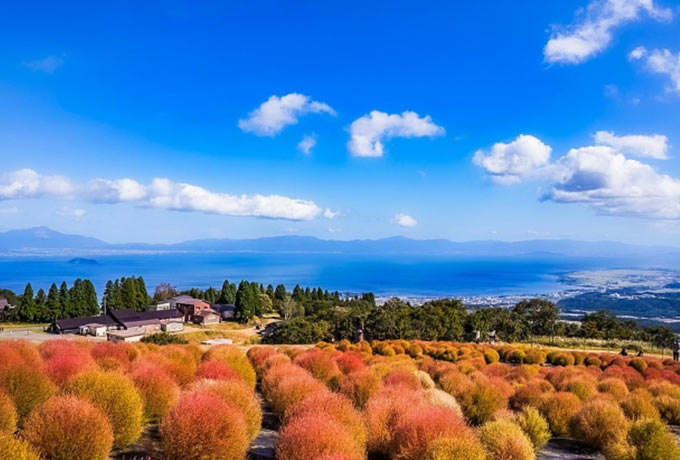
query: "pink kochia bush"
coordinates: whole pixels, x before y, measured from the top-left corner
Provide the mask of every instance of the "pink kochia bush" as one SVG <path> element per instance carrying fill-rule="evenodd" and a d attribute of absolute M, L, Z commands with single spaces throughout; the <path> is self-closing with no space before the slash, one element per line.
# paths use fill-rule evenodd
<path fill-rule="evenodd" d="M 196 373 L 196 378 L 200 378 L 221 380 L 239 380 L 245 383 L 240 374 L 227 365 L 219 361 L 205 361 L 198 366 Z"/>
<path fill-rule="evenodd" d="M 23 434 L 41 455 L 50 460 L 102 460 L 107 459 L 113 442 L 113 433 L 111 425 L 106 416 L 101 410 L 85 400 L 70 396 L 60 396 L 52 399 L 34 411 L 27 420 Z"/>
<path fill-rule="evenodd" d="M 156 422 L 161 420 L 175 403 L 179 397 L 180 391 L 179 387 L 173 378 L 169 375 L 159 366 L 149 363 L 145 363 L 146 365 L 138 366 L 130 375 L 143 401 L 144 413 L 145 420 L 151 422 Z"/>
<path fill-rule="evenodd" d="M 297 365 L 308 371 L 312 376 L 326 384 L 330 384 L 331 380 L 338 377 L 340 372 L 337 362 L 332 357 L 329 353 L 316 349 L 312 349 L 296 356 L 293 362 Z"/>
<path fill-rule="evenodd" d="M 421 394 L 398 387 L 386 387 L 369 399 L 363 411 L 368 435 L 368 450 L 373 452 L 388 453 L 392 442 L 395 428 L 404 416 L 412 410 L 417 409 L 424 404 Z"/>
<path fill-rule="evenodd" d="M 256 374 L 247 357 L 236 347 L 229 345 L 221 345 L 210 348 L 206 353 L 203 358 L 204 361 L 216 360 L 228 366 L 241 376 L 250 388 L 254 388 L 256 383 Z"/>
<path fill-rule="evenodd" d="M 167 415 L 160 426 L 161 442 L 166 458 L 188 460 L 244 460 L 249 442 L 245 420 L 241 412 L 220 397 L 207 391 L 200 390 L 188 393 L 181 397 L 177 404 Z"/>

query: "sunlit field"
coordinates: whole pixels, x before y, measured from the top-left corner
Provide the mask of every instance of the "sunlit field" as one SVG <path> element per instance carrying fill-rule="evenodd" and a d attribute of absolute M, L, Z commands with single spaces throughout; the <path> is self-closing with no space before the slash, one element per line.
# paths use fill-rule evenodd
<path fill-rule="evenodd" d="M 577 439 L 602 453 L 609 460 L 680 460 L 678 445 L 668 426 L 680 424 L 680 364 L 669 360 L 590 353 L 555 351 L 527 347 L 403 341 L 319 344 L 313 347 L 259 346 L 244 351 L 234 346 L 201 347 L 193 345 L 114 344 L 52 339 L 37 346 L 23 341 L 0 341 L 0 459 L 101 460 L 109 458 L 147 460 L 237 460 L 247 458 L 251 442 L 257 437 L 262 425 L 262 407 L 273 412 L 281 423 L 275 447 L 277 460 L 359 460 L 363 459 L 428 460 L 533 460 L 553 436 Z"/>

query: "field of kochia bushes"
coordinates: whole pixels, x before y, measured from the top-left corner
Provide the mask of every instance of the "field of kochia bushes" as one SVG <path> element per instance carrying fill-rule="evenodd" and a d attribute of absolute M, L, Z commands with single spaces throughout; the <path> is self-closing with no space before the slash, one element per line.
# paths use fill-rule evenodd
<path fill-rule="evenodd" d="M 120 451 L 139 441 L 147 425 L 157 426 L 157 441 L 148 447 L 148 458 L 200 460 L 212 459 L 239 460 L 245 458 L 249 444 L 259 431 L 262 417 L 260 405 L 255 393 L 256 375 L 245 354 L 235 347 L 217 346 L 205 352 L 196 346 L 159 346 L 142 344 L 119 344 L 64 340 L 50 340 L 38 346 L 22 341 L 0 341 L 0 460 L 105 460 L 114 451 Z"/>
<path fill-rule="evenodd" d="M 233 346 L 217 346 L 206 350 L 190 345 L 111 344 L 53 339 L 38 346 L 22 341 L 0 341 L 0 460 L 99 460 L 140 441 L 148 443 L 147 455 L 154 460 L 242 460 L 260 429 L 262 416 L 255 390 L 256 384 L 282 423 L 276 448 L 278 460 L 362 460 L 368 457 L 401 460 L 531 460 L 553 435 L 577 438 L 601 451 L 608 460 L 680 460 L 680 450 L 667 425 L 680 423 L 680 364 L 652 358 L 629 358 L 616 355 L 544 350 L 537 348 L 406 341 L 318 344 L 314 348 L 254 346 L 245 354 Z"/>

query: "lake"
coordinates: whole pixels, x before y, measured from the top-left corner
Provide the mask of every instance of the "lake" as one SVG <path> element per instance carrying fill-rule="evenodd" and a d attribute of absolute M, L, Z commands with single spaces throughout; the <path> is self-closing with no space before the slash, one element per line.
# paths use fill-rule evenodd
<path fill-rule="evenodd" d="M 69 264 L 70 257 L 0 257 L 0 287 L 22 292 L 26 282 L 31 282 L 35 291 L 39 288 L 48 289 L 51 283 L 65 280 L 70 284 L 76 278 L 88 278 L 93 282 L 100 296 L 107 280 L 134 275 L 144 277 L 149 293 L 159 282 L 168 282 L 180 289 L 193 287 L 204 288 L 211 286 L 220 287 L 224 279 L 236 282 L 242 279 L 275 285 L 281 283 L 290 288 L 296 284 L 354 293 L 372 291 L 378 295 L 439 296 L 526 294 L 542 294 L 566 289 L 558 279 L 558 274 L 573 271 L 623 267 L 622 262 L 610 259 L 588 258 L 567 258 L 555 256 L 517 257 L 471 257 L 408 255 L 375 255 L 299 253 L 185 253 L 175 254 L 96 256 L 97 264 Z"/>

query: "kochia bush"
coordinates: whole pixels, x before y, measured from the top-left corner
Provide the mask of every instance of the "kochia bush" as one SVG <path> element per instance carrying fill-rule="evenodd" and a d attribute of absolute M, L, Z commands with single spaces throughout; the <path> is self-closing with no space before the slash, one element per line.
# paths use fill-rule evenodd
<path fill-rule="evenodd" d="M 576 395 L 566 392 L 556 392 L 556 393 L 545 395 L 539 407 L 541 413 L 548 422 L 551 432 L 557 436 L 564 436 L 569 434 L 571 420 L 579 411 L 581 407 L 581 401 Z"/>
<path fill-rule="evenodd" d="M 254 388 L 256 383 L 256 374 L 247 357 L 237 348 L 231 345 L 219 345 L 211 348 L 206 352 L 203 358 L 204 361 L 216 360 L 225 364 L 238 373 L 244 380 L 248 384 L 250 388 Z"/>
<path fill-rule="evenodd" d="M 363 411 L 368 434 L 368 451 L 378 452 L 386 454 L 389 450 L 395 428 L 402 418 L 410 411 L 419 408 L 424 404 L 420 392 L 406 391 L 398 387 L 386 387 L 369 399 Z"/>
<path fill-rule="evenodd" d="M 219 361 L 205 361 L 199 365 L 196 371 L 196 378 L 228 380 L 239 380 L 245 383 L 240 374 L 224 363 Z"/>
<path fill-rule="evenodd" d="M 88 400 L 104 411 L 112 425 L 114 434 L 114 448 L 119 449 L 127 446 L 137 441 L 142 432 L 143 412 L 143 401 L 130 378 L 114 372 L 97 370 L 85 372 L 75 376 L 68 383 L 66 387 L 67 392 Z"/>
<path fill-rule="evenodd" d="M 340 374 L 340 370 L 337 363 L 329 353 L 316 349 L 312 349 L 296 356 L 293 362 L 309 372 L 314 377 L 329 385 L 331 379 L 332 379 Z"/>
<path fill-rule="evenodd" d="M 382 380 L 369 369 L 362 369 L 348 374 L 340 380 L 339 387 L 339 392 L 343 394 L 355 403 L 353 404 L 359 408 L 363 408 L 370 397 L 381 389 L 383 385 Z"/>
<path fill-rule="evenodd" d="M 630 443 L 636 450 L 636 460 L 680 460 L 680 448 L 676 440 L 665 425 L 658 420 L 641 420 L 634 423 L 631 428 L 628 435 L 628 439 Z"/>
<path fill-rule="evenodd" d="M 0 432 L 0 459 L 15 460 L 41 460 L 38 454 L 25 442 L 16 438 L 11 434 Z"/>
<path fill-rule="evenodd" d="M 7 433 L 11 434 L 16 431 L 18 418 L 17 412 L 14 404 L 9 395 L 0 390 L 0 433 Z"/>
<path fill-rule="evenodd" d="M 465 415 L 470 422 L 475 425 L 480 425 L 485 423 L 491 419 L 496 411 L 506 408 L 507 404 L 507 400 L 497 388 L 488 383 L 480 382 L 476 382 L 469 388 L 460 395 L 457 399 Z"/>
<path fill-rule="evenodd" d="M 365 450 L 353 437 L 351 433 L 331 416 L 317 412 L 294 418 L 284 426 L 280 433 L 275 457 L 279 460 L 316 460 L 323 457 L 336 455 L 357 460 L 365 459 Z"/>
<path fill-rule="evenodd" d="M 146 362 L 145 365 L 137 367 L 130 375 L 143 401 L 144 413 L 145 420 L 152 422 L 158 422 L 164 417 L 179 398 L 180 390 L 178 385 L 173 378 L 166 373 L 161 367 Z"/>
<path fill-rule="evenodd" d="M 72 396 L 60 396 L 52 399 L 35 410 L 27 420 L 23 434 L 30 444 L 34 446 L 41 455 L 50 460 L 104 460 L 108 458 L 113 442 L 113 433 L 111 425 L 103 412 L 88 401 Z"/>
<path fill-rule="evenodd" d="M 195 391 L 184 395 L 167 415 L 160 426 L 161 444 L 167 458 L 187 460 L 244 460 L 249 442 L 244 417 L 238 409 L 224 401 L 221 397 L 206 391 Z"/>
<path fill-rule="evenodd" d="M 549 428 L 548 423 L 543 416 L 541 416 L 537 409 L 533 407 L 527 406 L 516 417 L 516 422 L 529 439 L 536 450 L 540 449 L 547 444 L 550 439 L 551 435 Z"/>
<path fill-rule="evenodd" d="M 487 451 L 487 456 L 488 460 L 534 460 L 534 451 L 530 441 L 519 426 L 508 420 L 496 420 L 488 423 L 481 427 L 480 432 L 481 440 Z"/>
<path fill-rule="evenodd" d="M 576 438 L 584 441 L 594 447 L 600 449 L 608 443 L 617 443 L 623 440 L 627 433 L 628 427 L 628 423 L 622 410 L 616 403 L 603 399 L 597 399 L 585 403 L 578 413 L 573 417 L 572 424 L 572 433 Z"/>
<path fill-rule="evenodd" d="M 19 424 L 33 409 L 46 401 L 56 393 L 56 387 L 43 372 L 40 366 L 34 364 L 24 363 L 13 365 L 0 367 L 0 390 L 4 390 L 12 399 L 16 408 L 19 418 Z"/>

